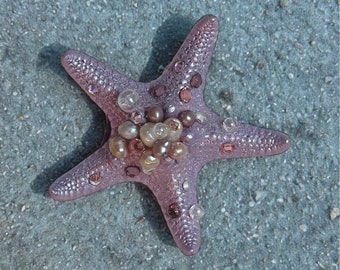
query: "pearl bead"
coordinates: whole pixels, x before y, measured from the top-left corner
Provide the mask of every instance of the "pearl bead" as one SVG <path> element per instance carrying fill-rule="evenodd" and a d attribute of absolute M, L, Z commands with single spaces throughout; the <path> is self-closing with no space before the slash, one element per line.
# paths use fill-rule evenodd
<path fill-rule="evenodd" d="M 196 117 L 195 113 L 190 110 L 186 110 L 184 111 L 183 111 L 179 114 L 178 119 L 182 122 L 183 126 L 188 127 L 192 126 L 194 122 L 196 119 Z"/>
<path fill-rule="evenodd" d="M 137 125 L 134 124 L 130 121 L 125 121 L 127 122 L 123 122 L 118 128 L 118 134 L 122 137 L 126 139 L 132 139 L 137 137 L 138 135 L 138 129 Z"/>
<path fill-rule="evenodd" d="M 113 155 L 118 158 L 124 158 L 126 157 L 128 153 L 126 141 L 122 138 L 117 136 L 109 139 L 109 149 L 112 155 Z"/>
<path fill-rule="evenodd" d="M 154 122 L 155 123 L 163 121 L 164 116 L 164 112 L 163 108 L 159 105 L 154 105 L 148 108 L 146 113 L 146 117 L 150 122 Z"/>
<path fill-rule="evenodd" d="M 153 157 L 154 156 L 158 158 L 166 157 L 167 156 L 171 146 L 171 142 L 168 140 L 157 140 L 154 144 L 152 150 Z"/>
<path fill-rule="evenodd" d="M 173 142 L 171 145 L 169 152 L 169 156 L 173 159 L 177 160 L 178 159 L 182 159 L 186 156 L 188 152 L 188 148 L 187 147 L 184 143 L 180 142 Z"/>

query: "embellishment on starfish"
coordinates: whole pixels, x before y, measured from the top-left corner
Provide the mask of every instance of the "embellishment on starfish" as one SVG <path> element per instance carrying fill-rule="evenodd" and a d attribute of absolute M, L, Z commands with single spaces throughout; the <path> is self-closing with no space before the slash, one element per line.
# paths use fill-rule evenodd
<path fill-rule="evenodd" d="M 286 151 L 290 144 L 288 136 L 282 132 L 261 128 L 238 122 L 231 118 L 221 118 L 210 110 L 203 101 L 203 92 L 207 74 L 218 33 L 218 20 L 212 15 L 206 15 L 196 23 L 172 61 L 159 78 L 148 83 L 136 82 L 117 72 L 96 59 L 81 52 L 73 50 L 67 51 L 62 57 L 62 64 L 67 72 L 104 112 L 110 121 L 111 133 L 107 142 L 93 154 L 54 182 L 48 191 L 54 200 L 64 201 L 76 199 L 123 182 L 137 182 L 146 185 L 153 193 L 159 204 L 170 231 L 179 249 L 186 255 L 194 255 L 200 249 L 200 230 L 199 221 L 204 215 L 203 207 L 198 204 L 196 187 L 198 174 L 203 165 L 210 161 L 222 158 L 252 157 L 274 155 Z"/>

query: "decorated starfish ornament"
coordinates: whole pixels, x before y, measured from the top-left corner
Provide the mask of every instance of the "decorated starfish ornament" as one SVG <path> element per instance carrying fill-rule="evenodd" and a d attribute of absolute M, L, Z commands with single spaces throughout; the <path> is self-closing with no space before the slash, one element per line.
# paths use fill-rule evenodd
<path fill-rule="evenodd" d="M 159 204 L 170 231 L 179 249 L 186 255 L 191 256 L 198 252 L 200 245 L 200 228 L 199 221 L 205 212 L 197 200 L 197 177 L 202 166 L 213 160 L 224 158 L 253 157 L 279 154 L 287 150 L 290 144 L 289 137 L 281 132 L 262 128 L 238 122 L 232 118 L 222 118 L 210 110 L 204 103 L 203 94 L 207 74 L 218 35 L 218 19 L 212 15 L 206 15 L 196 23 L 171 62 L 160 77 L 148 83 L 136 82 L 110 68 L 101 62 L 81 52 L 73 50 L 67 51 L 62 57 L 62 65 L 69 74 L 99 107 L 104 111 L 110 121 L 111 131 L 108 141 L 93 154 L 56 180 L 49 189 L 50 196 L 55 200 L 64 201 L 76 199 L 123 182 L 137 182 L 146 185 L 153 193 Z"/>

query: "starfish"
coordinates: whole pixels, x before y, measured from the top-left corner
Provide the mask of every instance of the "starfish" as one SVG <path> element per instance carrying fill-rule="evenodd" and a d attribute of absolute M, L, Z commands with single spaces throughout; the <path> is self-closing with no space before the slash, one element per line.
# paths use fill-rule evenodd
<path fill-rule="evenodd" d="M 218 35 L 218 19 L 212 15 L 206 15 L 196 22 L 171 62 L 157 79 L 148 83 L 137 82 L 119 73 L 87 54 L 73 50 L 67 51 L 61 58 L 62 65 L 68 73 L 100 108 L 104 111 L 110 123 L 111 131 L 108 141 L 99 149 L 75 167 L 56 180 L 49 188 L 49 194 L 54 200 L 65 201 L 76 199 L 124 182 L 136 182 L 144 184 L 151 190 L 157 201 L 176 244 L 183 254 L 190 256 L 198 253 L 201 238 L 199 221 L 204 213 L 203 207 L 198 204 L 197 193 L 197 177 L 202 166 L 213 160 L 224 158 L 254 157 L 274 155 L 286 151 L 290 145 L 289 137 L 282 132 L 262 128 L 239 122 L 232 118 L 223 118 L 215 114 L 205 105 L 203 94 L 207 74 Z"/>

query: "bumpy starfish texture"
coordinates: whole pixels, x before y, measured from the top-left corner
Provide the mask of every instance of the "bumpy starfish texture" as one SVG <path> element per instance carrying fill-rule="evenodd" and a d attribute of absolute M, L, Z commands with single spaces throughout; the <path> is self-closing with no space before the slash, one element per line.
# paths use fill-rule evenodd
<path fill-rule="evenodd" d="M 290 144 L 288 136 L 281 132 L 240 123 L 231 118 L 221 118 L 210 110 L 204 103 L 203 92 L 206 81 L 206 76 L 218 35 L 218 19 L 212 15 L 206 15 L 196 23 L 171 62 L 160 77 L 148 83 L 136 82 L 117 72 L 94 58 L 75 50 L 67 51 L 62 57 L 62 64 L 68 73 L 103 111 L 108 117 L 111 127 L 110 139 L 93 154 L 54 182 L 49 189 L 50 196 L 55 200 L 64 201 L 76 199 L 123 182 L 136 182 L 144 184 L 152 191 L 159 204 L 170 231 L 179 249 L 186 255 L 194 255 L 200 249 L 200 228 L 199 221 L 204 213 L 203 208 L 198 204 L 196 187 L 198 174 L 203 165 L 210 161 L 222 158 L 252 157 L 274 155 L 286 151 Z"/>

